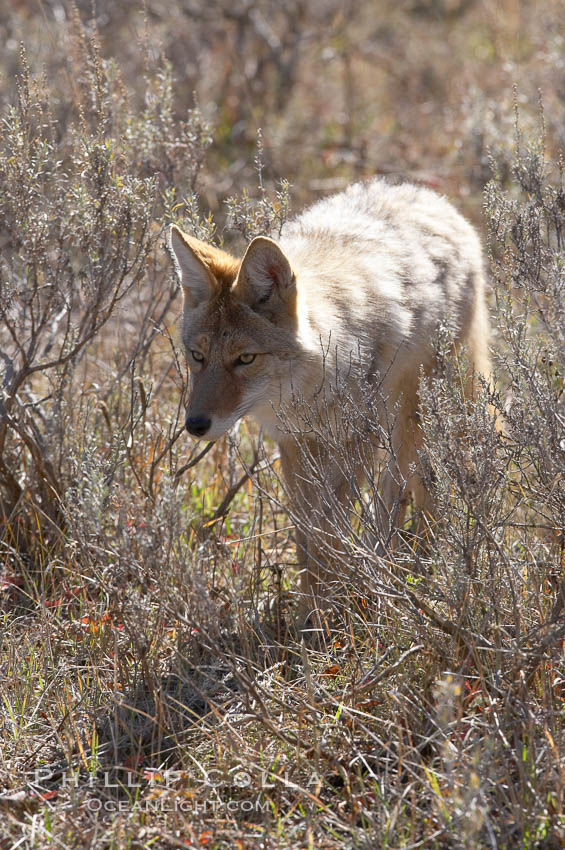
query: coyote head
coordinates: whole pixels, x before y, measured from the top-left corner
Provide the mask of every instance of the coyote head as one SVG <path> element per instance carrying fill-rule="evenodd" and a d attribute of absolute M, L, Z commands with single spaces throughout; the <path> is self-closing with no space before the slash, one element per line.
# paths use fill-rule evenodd
<path fill-rule="evenodd" d="M 298 354 L 297 331 L 297 302 L 296 279 L 287 259 L 277 244 L 268 238 L 258 237 L 252 241 L 241 261 L 222 251 L 187 235 L 174 225 L 170 228 L 170 249 L 184 293 L 183 329 L 182 336 L 191 376 L 191 384 L 186 416 L 186 428 L 193 437 L 214 440 L 225 434 L 238 419 L 253 411 L 266 426 L 274 419 L 273 406 L 280 403 L 292 360 Z"/>

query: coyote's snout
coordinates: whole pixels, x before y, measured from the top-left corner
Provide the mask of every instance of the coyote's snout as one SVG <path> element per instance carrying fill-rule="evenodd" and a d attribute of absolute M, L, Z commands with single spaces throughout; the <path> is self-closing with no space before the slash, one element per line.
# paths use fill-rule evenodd
<path fill-rule="evenodd" d="M 302 460 L 306 447 L 326 466 L 325 484 L 340 501 L 346 504 L 351 483 L 314 428 L 298 434 L 281 427 L 281 413 L 292 417 L 293 402 L 298 396 L 307 404 L 324 392 L 326 413 L 338 404 L 336 386 L 346 384 L 355 396 L 356 384 L 378 380 L 382 413 L 394 422 L 392 438 L 395 465 L 381 476 L 382 522 L 386 523 L 403 490 L 411 490 L 422 506 L 428 498 L 413 468 L 421 435 L 417 424 L 418 384 L 422 372 L 429 374 L 434 367 L 434 338 L 441 322 L 450 328 L 456 345 L 465 345 L 471 372 L 489 374 L 488 324 L 481 250 L 475 231 L 446 200 L 427 189 L 375 180 L 319 202 L 285 227 L 278 242 L 260 236 L 252 241 L 241 261 L 171 227 L 170 245 L 184 293 L 183 339 L 192 378 L 186 420 L 187 430 L 196 437 L 214 441 L 242 417 L 251 413 L 279 444 L 284 478 L 296 511 L 312 518 L 312 526 L 319 529 L 332 522 Z M 321 581 L 328 577 L 314 544 L 297 531 L 298 548 L 304 561 L 302 590 L 315 597 Z"/>

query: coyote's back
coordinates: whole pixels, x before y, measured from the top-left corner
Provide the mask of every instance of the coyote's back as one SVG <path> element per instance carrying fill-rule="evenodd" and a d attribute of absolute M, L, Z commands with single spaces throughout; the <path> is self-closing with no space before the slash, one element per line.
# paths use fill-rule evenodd
<path fill-rule="evenodd" d="M 340 351 L 340 360 L 347 362 L 360 343 L 368 361 L 382 375 L 389 374 L 389 383 L 394 387 L 399 375 L 432 365 L 433 343 L 440 322 L 448 326 L 455 340 L 473 345 L 472 358 L 480 371 L 488 371 L 487 331 L 488 327 L 481 246 L 474 230 L 449 202 L 429 190 L 409 185 L 391 186 L 380 179 L 365 185 L 357 184 L 340 194 L 317 203 L 284 230 L 280 244 L 297 273 L 299 291 L 302 295 L 301 309 L 308 317 L 310 341 L 316 348 L 331 335 L 330 351 Z M 470 330 L 481 328 L 480 341 Z"/>

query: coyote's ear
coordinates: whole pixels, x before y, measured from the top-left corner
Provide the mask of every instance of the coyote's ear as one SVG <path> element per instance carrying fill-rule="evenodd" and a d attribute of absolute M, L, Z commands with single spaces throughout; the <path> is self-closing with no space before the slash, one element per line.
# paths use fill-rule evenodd
<path fill-rule="evenodd" d="M 249 245 L 242 261 L 236 285 L 236 289 L 241 298 L 256 311 L 264 313 L 272 318 L 283 305 L 290 314 L 295 313 L 296 301 L 296 279 L 289 262 L 277 243 L 267 237 L 256 237 Z"/>
<path fill-rule="evenodd" d="M 211 299 L 217 287 L 216 281 L 207 261 L 208 246 L 200 241 L 183 233 L 177 226 L 171 225 L 169 233 L 169 244 L 176 271 L 183 288 L 186 307 L 193 308 L 203 302 Z"/>

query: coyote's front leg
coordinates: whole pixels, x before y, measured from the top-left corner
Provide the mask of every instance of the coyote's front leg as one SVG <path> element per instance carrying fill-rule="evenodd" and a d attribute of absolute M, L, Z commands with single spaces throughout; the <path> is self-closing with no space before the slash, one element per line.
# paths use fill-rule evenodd
<path fill-rule="evenodd" d="M 290 513 L 296 523 L 297 557 L 301 568 L 300 579 L 301 598 L 300 611 L 301 618 L 306 619 L 312 611 L 331 601 L 332 591 L 331 585 L 343 571 L 340 567 L 346 554 L 338 529 L 347 515 L 351 486 L 343 472 L 331 458 L 328 451 L 318 441 L 300 442 L 289 441 L 279 446 L 284 483 L 288 493 Z"/>

